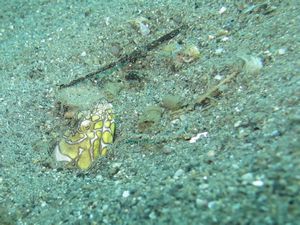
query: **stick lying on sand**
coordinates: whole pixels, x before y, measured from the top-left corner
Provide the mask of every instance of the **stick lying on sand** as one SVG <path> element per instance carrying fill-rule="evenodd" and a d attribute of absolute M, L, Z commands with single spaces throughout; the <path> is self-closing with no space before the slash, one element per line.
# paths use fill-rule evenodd
<path fill-rule="evenodd" d="M 183 25 L 179 27 L 164 35 L 150 43 L 137 49 L 133 51 L 129 54 L 127 54 L 118 59 L 118 60 L 106 65 L 95 71 L 89 73 L 84 76 L 77 78 L 66 84 L 63 84 L 59 85 L 59 88 L 64 88 L 72 86 L 84 80 L 91 78 L 100 73 L 118 66 L 126 64 L 135 62 L 139 59 L 146 57 L 147 53 L 152 50 L 156 48 L 163 43 L 170 40 L 175 37 L 182 31 L 187 29 L 188 27 L 187 25 Z"/>

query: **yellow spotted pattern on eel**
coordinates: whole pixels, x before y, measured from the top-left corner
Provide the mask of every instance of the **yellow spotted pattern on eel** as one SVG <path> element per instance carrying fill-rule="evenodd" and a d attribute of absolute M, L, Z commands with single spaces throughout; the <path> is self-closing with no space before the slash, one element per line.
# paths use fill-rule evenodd
<path fill-rule="evenodd" d="M 107 153 L 107 145 L 112 143 L 114 138 L 116 126 L 115 127 L 114 115 L 111 109 L 106 109 L 105 112 L 99 113 L 95 113 L 83 119 L 75 132 L 67 131 L 56 147 L 54 153 L 57 161 L 64 161 L 73 163 L 79 168 L 85 170 L 89 168 L 94 160 L 101 156 L 105 156 Z"/>

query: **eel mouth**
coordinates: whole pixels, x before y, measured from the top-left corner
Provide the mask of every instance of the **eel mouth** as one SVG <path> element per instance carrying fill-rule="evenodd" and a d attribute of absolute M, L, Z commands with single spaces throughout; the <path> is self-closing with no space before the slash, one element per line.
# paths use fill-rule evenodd
<path fill-rule="evenodd" d="M 72 160 L 71 158 L 61 153 L 60 150 L 59 145 L 56 145 L 54 152 L 55 159 L 58 161 L 60 161 L 71 162 Z"/>

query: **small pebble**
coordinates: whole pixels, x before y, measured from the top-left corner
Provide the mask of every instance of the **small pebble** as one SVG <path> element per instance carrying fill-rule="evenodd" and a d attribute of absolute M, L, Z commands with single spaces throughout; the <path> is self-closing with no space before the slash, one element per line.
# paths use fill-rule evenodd
<path fill-rule="evenodd" d="M 215 36 L 213 35 L 208 35 L 208 39 L 211 40 L 215 39 Z"/>
<path fill-rule="evenodd" d="M 229 41 L 229 37 L 226 36 L 221 39 L 223 42 Z"/>
<path fill-rule="evenodd" d="M 42 200 L 41 205 L 42 208 L 47 206 L 47 204 L 44 200 L 43 202 Z"/>
<path fill-rule="evenodd" d="M 138 29 L 140 29 L 140 33 L 144 36 L 146 36 L 150 34 L 150 30 L 148 24 L 145 24 L 141 22 L 140 24 L 140 28 Z"/>
<path fill-rule="evenodd" d="M 262 187 L 264 184 L 264 182 L 260 180 L 256 180 L 252 182 L 252 186 L 253 185 L 257 187 Z"/>
<path fill-rule="evenodd" d="M 211 150 L 207 152 L 207 156 L 210 158 L 213 158 L 215 155 L 215 151 L 213 150 Z"/>
<path fill-rule="evenodd" d="M 149 215 L 149 218 L 153 220 L 157 218 L 156 214 L 153 210 Z"/>
<path fill-rule="evenodd" d="M 99 174 L 99 175 L 96 176 L 96 179 L 99 181 L 103 181 L 103 176 Z"/>
<path fill-rule="evenodd" d="M 130 196 L 130 192 L 131 191 L 127 190 L 123 192 L 122 197 L 125 198 L 129 197 Z"/>
<path fill-rule="evenodd" d="M 220 16 L 221 15 L 227 11 L 227 8 L 225 7 L 221 7 L 219 11 Z"/>
<path fill-rule="evenodd" d="M 184 170 L 183 169 L 179 169 L 175 172 L 174 177 L 174 179 L 177 179 L 184 174 Z"/>
<path fill-rule="evenodd" d="M 108 209 L 109 209 L 109 205 L 105 204 L 102 206 L 102 210 L 104 211 Z"/>
<path fill-rule="evenodd" d="M 104 20 L 106 25 L 109 26 L 110 24 L 110 17 L 105 17 Z"/>
<path fill-rule="evenodd" d="M 242 175 L 241 179 L 246 182 L 249 182 L 253 180 L 253 174 L 251 173 L 247 173 L 243 175 Z"/>
<path fill-rule="evenodd" d="M 224 53 L 225 50 L 223 48 L 219 48 L 215 50 L 215 54 L 218 55 L 222 55 L 220 54 Z"/>
<path fill-rule="evenodd" d="M 239 165 L 237 164 L 232 164 L 232 168 L 237 169 L 239 169 Z"/>
<path fill-rule="evenodd" d="M 202 207 L 207 205 L 207 201 L 206 200 L 197 198 L 196 200 L 196 204 L 198 207 Z"/>
<path fill-rule="evenodd" d="M 284 55 L 286 52 L 286 48 L 282 48 L 278 49 L 278 55 Z"/>
<path fill-rule="evenodd" d="M 210 201 L 212 202 L 208 202 L 208 208 L 213 209 L 217 207 L 218 203 L 217 201 Z"/>
<path fill-rule="evenodd" d="M 219 81 L 223 79 L 223 78 L 224 77 L 219 74 L 215 76 L 214 79 L 219 80 Z"/>
<path fill-rule="evenodd" d="M 263 63 L 261 58 L 254 56 L 245 56 L 247 57 L 243 58 L 245 62 L 244 69 L 247 73 L 254 74 L 260 73 L 259 72 L 263 67 Z"/>
<path fill-rule="evenodd" d="M 201 132 L 203 133 L 198 133 L 196 136 L 192 137 L 189 141 L 189 143 L 196 143 L 198 139 L 204 137 L 204 138 L 208 137 L 208 132 Z"/>
<path fill-rule="evenodd" d="M 204 190 L 208 188 L 209 186 L 210 185 L 206 183 L 202 183 L 204 184 L 200 184 L 199 187 L 198 185 L 199 189 Z"/>
<path fill-rule="evenodd" d="M 280 131 L 276 130 L 275 130 L 271 133 L 272 138 L 273 137 L 281 136 L 279 135 L 281 134 Z"/>
<path fill-rule="evenodd" d="M 242 122 L 240 119 L 239 121 L 238 121 L 234 123 L 234 127 L 236 128 L 240 126 L 241 126 Z"/>

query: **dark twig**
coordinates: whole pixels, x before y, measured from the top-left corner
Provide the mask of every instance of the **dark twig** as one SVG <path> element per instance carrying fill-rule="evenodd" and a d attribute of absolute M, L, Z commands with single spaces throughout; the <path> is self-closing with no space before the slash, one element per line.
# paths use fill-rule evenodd
<path fill-rule="evenodd" d="M 146 57 L 147 53 L 152 50 L 156 48 L 163 43 L 170 40 L 175 37 L 183 30 L 187 29 L 188 25 L 183 25 L 179 27 L 166 34 L 150 43 L 135 50 L 130 53 L 125 55 L 116 61 L 106 65 L 95 71 L 89 73 L 84 76 L 77 78 L 73 80 L 69 83 L 60 85 L 59 88 L 64 88 L 72 86 L 82 81 L 93 77 L 96 75 L 105 71 L 121 65 L 129 63 L 133 63 L 139 59 Z"/>

